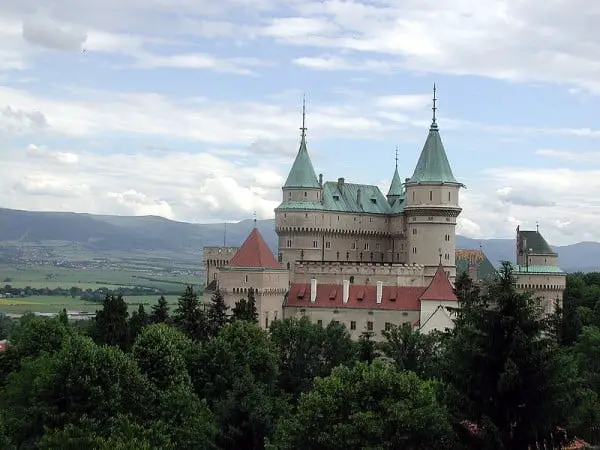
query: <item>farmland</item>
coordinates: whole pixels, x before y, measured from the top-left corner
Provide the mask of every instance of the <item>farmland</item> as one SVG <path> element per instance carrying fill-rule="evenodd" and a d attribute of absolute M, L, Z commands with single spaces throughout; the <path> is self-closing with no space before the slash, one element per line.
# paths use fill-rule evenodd
<path fill-rule="evenodd" d="M 193 274 L 176 275 L 157 268 L 150 270 L 146 267 L 137 269 L 133 266 L 126 268 L 104 268 L 92 267 L 88 268 L 84 265 L 80 268 L 61 267 L 47 264 L 20 264 L 0 266 L 0 287 L 4 293 L 9 288 L 19 294 L 7 295 L 0 299 L 0 313 L 23 313 L 28 311 L 44 313 L 55 313 L 63 309 L 81 311 L 93 312 L 100 307 L 99 302 L 84 299 L 82 294 L 88 295 L 99 294 L 94 296 L 96 300 L 103 297 L 105 291 L 122 292 L 131 309 L 135 309 L 140 304 L 155 304 L 160 295 L 164 295 L 170 304 L 174 304 L 187 285 L 193 285 L 198 294 L 202 294 L 202 278 Z"/>

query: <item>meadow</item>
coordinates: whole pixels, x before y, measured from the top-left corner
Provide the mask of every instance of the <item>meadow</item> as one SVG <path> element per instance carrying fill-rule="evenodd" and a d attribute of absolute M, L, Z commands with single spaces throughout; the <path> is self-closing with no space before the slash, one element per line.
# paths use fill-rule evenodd
<path fill-rule="evenodd" d="M 194 275 L 174 275 L 158 267 L 153 270 L 148 267 L 110 267 L 110 262 L 107 268 L 85 267 L 75 269 L 48 265 L 32 265 L 0 266 L 0 286 L 9 285 L 14 288 L 23 289 L 28 287 L 34 289 L 66 289 L 77 287 L 83 290 L 105 288 L 111 289 L 140 287 L 156 290 L 156 293 L 145 295 L 124 295 L 125 299 L 130 306 L 130 311 L 137 308 L 139 304 L 150 305 L 156 303 L 162 292 L 170 304 L 175 304 L 187 285 L 193 285 L 198 292 L 202 291 L 202 278 Z M 25 297 L 0 298 L 0 312 L 17 314 L 29 311 L 45 313 L 58 312 L 64 308 L 71 310 L 93 312 L 100 307 L 99 303 L 83 300 L 78 296 L 52 295 L 30 295 Z"/>

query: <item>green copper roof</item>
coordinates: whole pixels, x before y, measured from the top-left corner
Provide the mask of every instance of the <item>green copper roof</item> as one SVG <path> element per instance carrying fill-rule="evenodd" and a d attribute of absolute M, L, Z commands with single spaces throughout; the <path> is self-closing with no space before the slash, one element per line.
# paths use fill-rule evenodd
<path fill-rule="evenodd" d="M 413 174 L 410 180 L 411 183 L 428 182 L 454 183 L 459 184 L 454 177 L 440 136 L 438 126 L 434 119 L 424 146 Z"/>
<path fill-rule="evenodd" d="M 284 201 L 275 209 L 279 211 L 294 210 L 318 210 L 351 213 L 378 214 L 384 214 L 386 215 L 403 212 L 403 199 L 398 199 L 391 205 L 378 187 L 373 185 L 353 184 L 354 183 L 325 182 L 323 186 L 322 202 L 306 202 Z"/>
<path fill-rule="evenodd" d="M 515 272 L 521 274 L 525 273 L 544 274 L 566 274 L 560 267 L 554 266 L 536 266 L 532 265 L 528 266 L 522 265 L 515 265 L 514 268 Z"/>
<path fill-rule="evenodd" d="M 398 171 L 397 166 L 396 166 L 391 184 L 387 195 L 388 197 L 392 196 L 399 197 L 403 195 L 403 187 Z"/>
<path fill-rule="evenodd" d="M 303 133 L 301 140 L 300 147 L 287 179 L 283 187 L 286 188 L 319 188 L 318 180 L 307 150 L 305 137 Z"/>
<path fill-rule="evenodd" d="M 531 254 L 553 255 L 557 255 L 539 232 L 540 231 L 523 231 L 519 230 L 518 235 L 518 241 L 519 249 L 522 253 L 527 251 Z"/>

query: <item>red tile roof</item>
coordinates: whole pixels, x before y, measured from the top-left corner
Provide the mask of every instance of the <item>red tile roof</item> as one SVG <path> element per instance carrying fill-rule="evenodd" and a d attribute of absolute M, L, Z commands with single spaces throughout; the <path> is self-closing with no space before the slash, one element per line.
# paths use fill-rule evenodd
<path fill-rule="evenodd" d="M 254 228 L 248 237 L 230 261 L 230 267 L 245 268 L 267 268 L 278 269 L 283 268 L 271 251 L 257 228 Z"/>
<path fill-rule="evenodd" d="M 458 300 L 454 292 L 451 284 L 441 263 L 438 267 L 433 279 L 423 294 L 420 298 L 422 300 L 431 300 L 454 301 Z"/>
<path fill-rule="evenodd" d="M 419 298 L 427 288 L 421 287 L 393 286 L 383 286 L 382 293 L 382 301 L 379 305 L 376 301 L 377 295 L 377 285 L 349 285 L 349 299 L 347 303 L 343 304 L 343 286 L 336 284 L 317 284 L 317 295 L 314 303 L 310 302 L 311 294 L 311 287 L 309 283 L 292 283 L 285 306 L 292 307 L 316 307 L 339 308 L 374 309 L 409 311 L 420 311 Z"/>

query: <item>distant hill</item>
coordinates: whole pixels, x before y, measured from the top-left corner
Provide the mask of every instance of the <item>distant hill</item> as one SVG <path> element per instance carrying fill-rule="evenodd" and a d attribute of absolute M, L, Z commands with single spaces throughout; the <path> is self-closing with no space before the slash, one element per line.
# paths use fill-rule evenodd
<path fill-rule="evenodd" d="M 237 246 L 241 244 L 253 227 L 253 220 L 247 220 L 235 223 L 201 224 L 194 224 L 174 221 L 155 216 L 117 216 L 62 212 L 41 212 L 14 210 L 0 208 L 0 243 L 15 242 L 37 243 L 42 246 L 49 241 L 66 241 L 80 244 L 91 252 L 164 250 L 182 253 L 198 253 L 205 246 L 223 245 L 225 239 L 226 245 Z M 554 247 L 559 254 L 561 267 L 568 271 L 581 271 L 600 270 L 600 243 L 592 242 L 582 242 L 571 245 Z M 515 244 L 513 239 L 471 239 L 457 235 L 457 248 L 477 249 L 481 247 L 492 263 L 497 264 L 502 260 L 515 261 Z M 277 247 L 277 237 L 274 230 L 274 220 L 257 220 L 257 225 L 269 245 L 274 251 Z"/>

